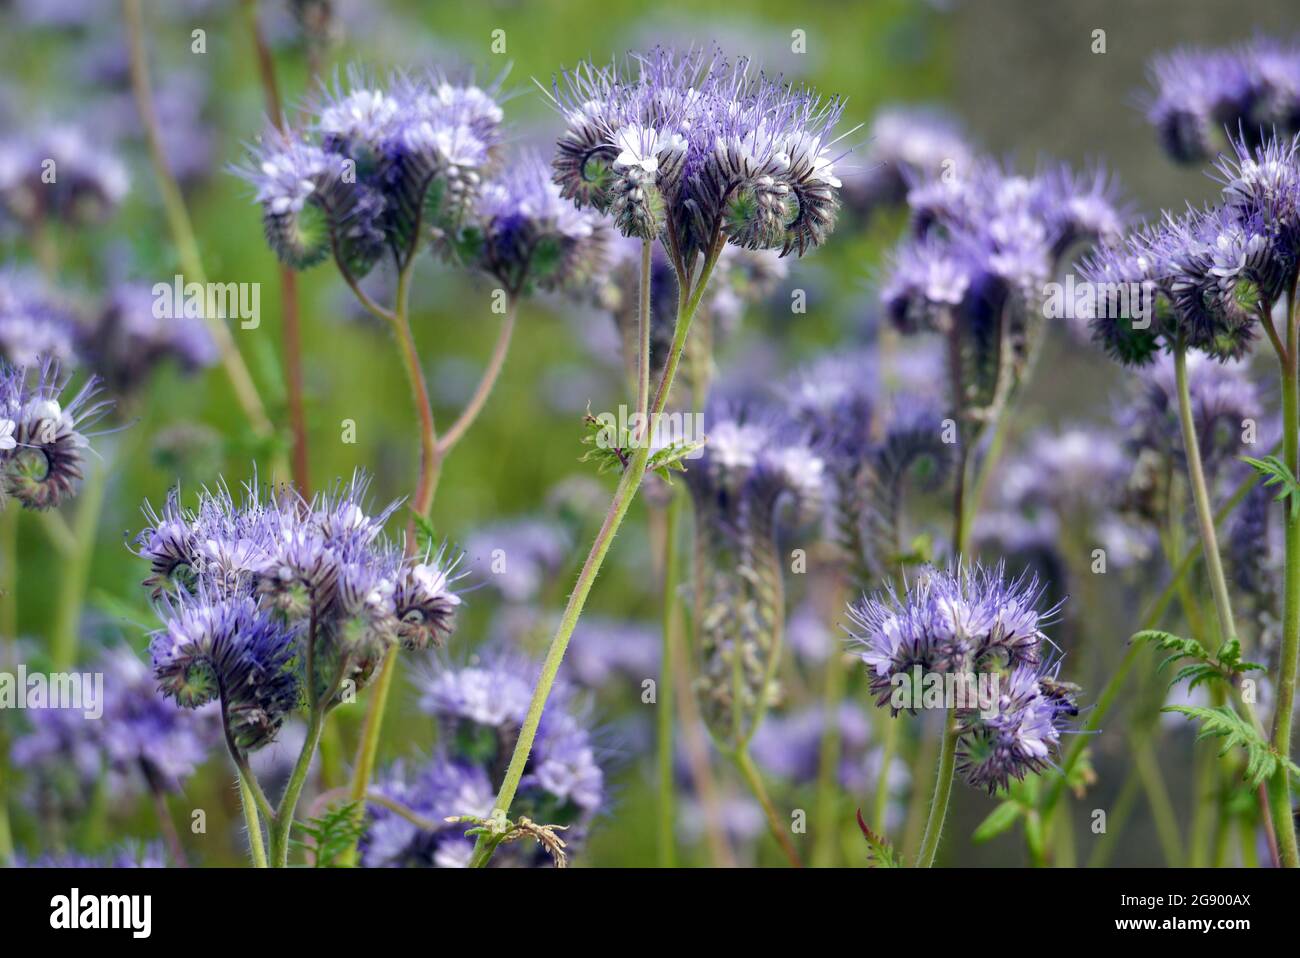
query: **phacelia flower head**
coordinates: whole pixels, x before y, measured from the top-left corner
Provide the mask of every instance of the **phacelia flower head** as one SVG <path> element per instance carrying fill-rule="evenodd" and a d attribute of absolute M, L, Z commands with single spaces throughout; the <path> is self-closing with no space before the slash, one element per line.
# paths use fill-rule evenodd
<path fill-rule="evenodd" d="M 1194 163 L 1212 156 L 1222 142 L 1223 133 L 1241 130 L 1254 140 L 1273 128 L 1289 134 L 1300 131 L 1300 46 L 1259 36 L 1249 42 L 1225 49 L 1183 48 L 1156 56 L 1149 68 L 1152 90 L 1146 102 L 1146 114 L 1166 152 L 1177 162 Z"/>
<path fill-rule="evenodd" d="M 537 153 L 525 152 L 514 159 L 501 174 L 482 186 L 473 218 L 479 228 L 469 243 L 469 255 L 480 268 L 500 281 L 513 296 L 533 285 L 547 290 L 589 283 L 607 263 L 610 234 L 604 218 L 574 205 L 561 197 L 559 189 L 551 180 L 549 166 Z"/>
<path fill-rule="evenodd" d="M 117 396 L 129 393 L 143 384 L 155 368 L 172 359 L 186 372 L 194 372 L 214 365 L 217 360 L 217 349 L 204 322 L 196 317 L 161 317 L 156 314 L 153 293 L 142 284 L 122 284 L 112 290 L 82 338 L 82 349 L 88 362 Z"/>
<path fill-rule="evenodd" d="M 1046 286 L 1067 251 L 1080 245 L 1114 242 L 1126 217 L 1111 180 L 1101 169 L 1079 174 L 1063 166 L 1044 165 L 1028 176 L 982 157 L 963 167 L 914 181 L 907 197 L 913 220 L 912 236 L 903 242 L 882 285 L 881 298 L 889 317 L 906 334 L 939 329 L 954 336 L 953 384 L 960 382 L 960 394 L 948 397 L 962 429 L 977 428 L 1000 395 L 1021 377 L 1044 331 Z"/>
<path fill-rule="evenodd" d="M 51 359 L 70 367 L 79 359 L 79 334 L 75 312 L 51 294 L 44 283 L 34 276 L 21 271 L 3 270 L 0 274 L 0 358 L 18 367 L 38 367 L 44 360 Z"/>
<path fill-rule="evenodd" d="M 12 368 L 0 361 L 0 490 L 26 508 L 40 510 L 55 508 L 72 496 L 83 475 L 83 460 L 90 446 L 85 429 L 99 419 L 112 403 L 97 400 L 98 379 L 89 377 L 69 399 L 69 377 L 62 374 L 57 363 L 48 359 L 35 369 Z"/>
<path fill-rule="evenodd" d="M 888 704 L 899 677 L 908 678 L 917 665 L 925 672 L 958 673 L 1038 664 L 1042 657 L 1042 644 L 1047 640 L 1040 627 L 1055 610 L 1038 611 L 1043 587 L 1033 578 L 1008 579 L 1001 565 L 989 568 L 977 565 L 924 569 L 900 596 L 893 588 L 850 605 L 851 636 L 869 673 L 871 688 L 881 706 Z"/>
<path fill-rule="evenodd" d="M 225 596 L 211 595 L 203 584 L 195 594 L 179 593 L 162 598 L 158 612 L 166 625 L 152 634 L 150 648 L 154 673 L 162 692 L 184 708 L 196 708 L 220 700 L 225 723 L 235 745 L 243 751 L 253 751 L 270 743 L 289 714 L 300 706 L 300 683 L 292 668 L 296 649 L 296 630 L 266 615 L 251 594 Z"/>
<path fill-rule="evenodd" d="M 1006 788 L 1012 780 L 1023 780 L 1026 774 L 1039 773 L 1050 767 L 1061 738 L 1080 709 L 1076 701 L 1077 687 L 1056 680 L 1060 664 L 1023 665 L 1012 670 L 991 715 L 973 711 L 964 719 L 957 749 L 957 770 L 971 786 L 987 789 L 990 794 Z"/>
<path fill-rule="evenodd" d="M 18 133 L 0 142 L 0 203 L 8 215 L 24 224 L 35 224 L 45 219 L 77 225 L 103 221 L 119 206 L 129 188 L 129 177 L 125 166 L 115 154 L 93 139 L 79 126 L 59 122 L 34 135 Z"/>
<path fill-rule="evenodd" d="M 697 50 L 681 53 L 659 48 L 601 68 L 587 62 L 556 79 L 551 97 L 568 122 L 554 160 L 555 178 L 565 198 L 610 214 L 622 234 L 648 240 L 667 235 L 666 245 L 685 263 L 722 240 L 747 248 L 803 253 L 821 244 L 833 227 L 841 184 L 833 169 L 843 155 L 833 131 L 843 112 L 842 103 L 756 72 L 747 61 L 727 62 L 719 53 Z"/>
<path fill-rule="evenodd" d="M 344 680 L 362 686 L 389 648 L 398 643 L 411 650 L 440 645 L 452 631 L 455 613 L 461 601 L 454 589 L 458 559 L 442 548 L 407 554 L 383 536 L 383 527 L 396 503 L 374 515 L 366 509 L 369 480 L 361 473 L 306 502 L 288 489 L 264 490 L 251 482 L 238 502 L 223 483 L 202 493 L 197 509 L 184 509 L 174 492 L 160 511 L 146 505 L 149 524 L 135 539 L 135 553 L 151 562 L 151 573 L 145 584 L 153 588 L 166 628 L 158 641 L 166 656 L 155 655 L 156 673 L 178 700 L 190 705 L 235 692 L 235 686 L 215 683 L 214 660 L 227 669 L 258 669 L 276 679 L 270 692 L 282 711 L 261 710 L 279 720 L 300 694 L 336 705 Z M 211 638 L 233 630 L 241 639 L 210 653 Z M 256 649 L 253 659 L 227 652 L 251 643 Z M 279 724 L 274 721 L 256 743 L 263 745 Z M 282 671 L 281 653 L 300 668 Z M 295 685 L 305 677 L 307 686 L 299 693 Z"/>
<path fill-rule="evenodd" d="M 213 710 L 187 711 L 166 700 L 157 688 L 147 664 L 126 647 L 107 651 L 91 668 L 103 675 L 103 694 L 98 714 L 88 715 L 83 708 L 53 708 L 32 710 L 28 715 L 33 728 L 13 742 L 13 762 L 48 784 L 71 767 L 87 787 L 105 780 L 113 795 L 124 797 L 152 790 L 177 792 L 220 740 L 220 725 Z"/>
<path fill-rule="evenodd" d="M 306 132 L 268 130 L 250 151 L 250 163 L 234 171 L 252 183 L 262 210 L 268 243 L 284 263 L 300 270 L 333 255 L 344 274 L 355 281 L 368 273 L 386 249 L 405 265 L 426 237 L 442 245 L 457 238 L 472 211 L 482 180 L 494 161 L 502 115 L 494 93 L 470 84 L 458 85 L 434 70 L 418 75 L 395 73 L 382 83 L 358 70 L 350 70 L 346 81 L 321 90 L 312 108 L 313 120 Z"/>
<path fill-rule="evenodd" d="M 922 689 L 915 687 L 918 672 L 924 686 L 933 675 L 962 678 L 976 698 L 983 693 L 989 700 L 942 701 L 938 707 L 955 709 L 960 731 L 957 745 L 959 770 L 970 784 L 992 791 L 1047 767 L 1069 719 L 1078 713 L 1075 687 L 1057 680 L 1059 665 L 1042 647 L 1048 641 L 1040 629 L 1054 610 L 1039 611 L 1042 590 L 1035 579 L 1007 579 L 1001 565 L 988 570 L 980 566 L 925 570 L 901 597 L 893 590 L 850 605 L 851 635 L 861 649 L 878 705 L 889 705 L 895 715 L 924 701 Z M 893 698 L 901 688 L 910 692 L 901 705 Z M 977 682 L 984 682 L 983 692 L 976 691 Z"/>
<path fill-rule="evenodd" d="M 869 143 L 866 152 L 867 169 L 860 175 L 846 178 L 844 192 L 846 204 L 865 214 L 880 206 L 891 206 L 904 203 L 911 183 L 940 177 L 945 171 L 965 168 L 975 158 L 957 123 L 944 113 L 925 107 L 899 107 L 884 108 L 871 122 L 868 133 Z"/>
<path fill-rule="evenodd" d="M 1187 359 L 1187 379 L 1198 446 L 1208 475 L 1216 475 L 1224 465 L 1243 453 L 1243 431 L 1248 421 L 1260 422 L 1265 404 L 1245 362 L 1221 362 L 1193 353 Z M 1121 415 L 1131 455 L 1135 460 L 1150 454 L 1182 471 L 1185 456 L 1179 425 L 1176 377 L 1173 359 L 1163 355 L 1140 385 L 1136 402 L 1127 403 Z"/>

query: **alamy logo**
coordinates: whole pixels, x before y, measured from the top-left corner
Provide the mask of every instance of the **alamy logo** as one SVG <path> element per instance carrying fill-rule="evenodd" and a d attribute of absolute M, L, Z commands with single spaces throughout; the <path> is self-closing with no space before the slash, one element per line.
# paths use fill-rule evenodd
<path fill-rule="evenodd" d="M 185 283 L 181 274 L 175 274 L 172 283 L 159 282 L 152 287 L 154 317 L 160 319 L 192 318 L 239 319 L 242 329 L 256 329 L 260 324 L 260 283 Z"/>
<path fill-rule="evenodd" d="M 682 459 L 698 459 L 704 455 L 703 443 L 705 436 L 703 414 L 682 412 L 660 413 L 648 415 L 652 427 L 647 431 L 643 427 L 645 416 L 620 404 L 617 414 L 604 412 L 593 417 L 600 427 L 596 435 L 596 445 L 600 448 L 636 448 L 648 443 L 651 449 L 660 449 L 672 446 L 693 446 Z"/>
<path fill-rule="evenodd" d="M 66 709 L 81 710 L 86 719 L 98 720 L 103 714 L 103 673 L 28 673 L 25 665 L 19 664 L 15 672 L 0 672 L 0 709 Z"/>
<path fill-rule="evenodd" d="M 128 929 L 136 939 L 151 937 L 151 895 L 81 895 L 78 888 L 73 887 L 69 895 L 59 895 L 51 898 L 50 927 L 57 930 L 95 929 Z"/>
<path fill-rule="evenodd" d="M 926 671 L 918 664 L 909 672 L 900 672 L 892 676 L 890 706 L 897 711 L 913 711 L 923 709 L 978 709 L 982 718 L 993 718 L 998 712 L 1000 673 L 949 672 L 945 673 Z"/>
<path fill-rule="evenodd" d="M 1130 320 L 1132 328 L 1138 330 L 1149 329 L 1154 311 L 1156 288 L 1152 282 L 1097 283 L 1076 281 L 1073 274 L 1066 274 L 1064 283 L 1050 282 L 1043 287 L 1043 312 L 1046 319 L 1077 319 L 1088 320 L 1096 318 L 1123 319 Z"/>

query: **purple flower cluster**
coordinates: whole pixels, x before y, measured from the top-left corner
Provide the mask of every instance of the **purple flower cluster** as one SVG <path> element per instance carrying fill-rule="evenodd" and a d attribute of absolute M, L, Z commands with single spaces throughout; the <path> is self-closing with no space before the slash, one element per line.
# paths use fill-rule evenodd
<path fill-rule="evenodd" d="M 15 366 L 38 366 L 44 359 L 52 359 L 64 365 L 71 365 L 78 359 L 79 331 L 75 311 L 68 305 L 51 295 L 43 282 L 34 275 L 19 271 L 0 270 L 0 357 Z"/>
<path fill-rule="evenodd" d="M 1285 133 L 1300 133 L 1300 45 L 1261 37 L 1228 49 L 1183 48 L 1156 57 L 1148 69 L 1153 90 L 1146 104 L 1147 119 L 1157 131 L 1162 146 L 1177 162 L 1190 163 L 1202 161 L 1216 152 L 1215 139 L 1224 132 L 1263 139 L 1263 132 L 1274 128 Z"/>
<path fill-rule="evenodd" d="M 83 329 L 80 348 L 87 363 L 101 376 L 112 391 L 119 396 L 132 392 L 145 383 L 156 368 L 173 359 L 184 372 L 191 373 L 213 366 L 218 360 L 217 348 L 203 320 L 193 316 L 161 317 L 156 313 L 153 293 L 148 286 L 136 283 L 123 283 L 111 290 L 93 318 Z"/>
<path fill-rule="evenodd" d="M 938 174 L 915 179 L 906 199 L 913 214 L 914 235 L 895 254 L 893 267 L 882 288 L 881 297 L 891 318 L 902 330 L 949 329 L 953 323 L 975 326 L 1009 305 L 1022 312 L 1037 312 L 1045 283 L 1052 276 L 1064 252 L 1080 243 L 1105 243 L 1120 237 L 1126 214 L 1118 202 L 1114 184 L 1101 169 L 1081 175 L 1064 166 L 1050 166 L 1027 178 L 986 159 L 977 159 Z"/>
<path fill-rule="evenodd" d="M 1300 265 L 1300 137 L 1289 139 L 1270 137 L 1256 148 L 1234 139 L 1232 156 L 1220 156 L 1216 171 L 1223 185 L 1221 205 L 1204 209 L 1189 209 L 1179 217 L 1166 212 L 1160 222 L 1137 229 L 1123 242 L 1097 250 L 1078 265 L 1080 277 L 1101 287 L 1127 293 L 1126 298 L 1100 303 L 1091 323 L 1093 337 L 1111 356 L 1128 365 L 1147 365 L 1161 349 L 1192 348 L 1220 359 L 1240 357 L 1254 341 L 1259 320 L 1294 282 Z M 1141 310 L 1133 305 L 1139 290 Z"/>
<path fill-rule="evenodd" d="M 482 186 L 474 208 L 475 229 L 464 239 L 462 253 L 483 271 L 500 281 L 511 295 L 517 295 L 533 284 L 545 290 L 589 284 L 608 263 L 611 234 L 604 217 L 577 208 L 562 197 L 558 186 L 550 180 L 550 165 L 536 153 L 527 150 L 511 161 L 504 170 Z"/>
<path fill-rule="evenodd" d="M 103 221 L 118 207 L 130 186 L 126 166 L 109 150 L 95 141 L 79 126 L 55 123 L 35 134 L 17 133 L 0 140 L 0 210 L 24 226 L 46 221 L 60 221 L 74 226 Z"/>
<path fill-rule="evenodd" d="M 980 709 L 972 703 L 947 703 L 960 719 L 959 767 L 971 784 L 993 790 L 1046 767 L 1070 716 L 1077 714 L 1073 688 L 1056 681 L 1057 666 L 1050 663 L 1043 647 L 1049 641 L 1040 629 L 1055 609 L 1039 612 L 1042 589 L 1036 579 L 1008 579 L 1001 565 L 990 569 L 979 566 L 924 570 L 901 596 L 893 590 L 863 598 L 849 607 L 850 633 L 869 674 L 870 687 L 880 706 L 889 705 L 895 715 L 902 710 L 892 696 L 901 685 L 911 689 L 915 699 L 906 709 L 914 712 L 922 690 L 913 688 L 915 673 L 965 677 L 999 676 L 997 708 Z"/>
<path fill-rule="evenodd" d="M 400 764 L 379 787 L 385 794 L 435 821 L 458 815 L 490 816 L 502 776 L 530 703 L 535 663 L 495 651 L 464 667 L 440 669 L 424 681 L 419 708 L 436 719 L 439 743 L 433 758 L 413 777 Z M 571 847 L 581 839 L 606 799 L 606 788 L 587 716 L 573 690 L 560 685 L 552 693 L 511 811 L 542 823 L 568 826 L 564 839 Z M 362 844 L 364 863 L 371 866 L 451 867 L 466 865 L 473 842 L 464 837 L 465 825 L 451 825 L 430 833 L 380 807 L 372 807 L 370 825 Z M 541 852 L 522 843 L 503 849 L 502 860 L 514 864 L 539 864 L 546 858 Z"/>
<path fill-rule="evenodd" d="M 434 70 L 417 75 L 393 74 L 382 85 L 354 69 L 344 84 L 322 91 L 310 129 L 304 132 L 268 130 L 252 152 L 251 164 L 236 171 L 254 185 L 261 206 L 268 243 L 283 262 L 295 268 L 306 268 L 332 255 L 345 275 L 355 280 L 365 276 L 388 249 L 402 265 L 410 260 L 426 236 L 440 243 L 455 239 L 472 214 L 485 172 L 492 166 L 499 146 L 502 112 L 494 93 L 470 84 L 458 85 Z"/>
<path fill-rule="evenodd" d="M 58 363 L 48 359 L 33 368 L 13 367 L 0 360 L 0 507 L 6 497 L 15 499 L 25 508 L 36 510 L 54 509 L 73 495 L 83 475 L 83 461 L 90 445 L 85 429 L 103 415 L 111 403 L 97 400 L 98 380 L 92 376 L 68 399 L 70 378 L 61 373 Z"/>
<path fill-rule="evenodd" d="M 185 316 L 170 318 L 157 315 L 151 288 L 139 283 L 118 283 L 93 310 L 55 294 L 42 279 L 21 271 L 0 271 L 0 358 L 16 366 L 36 367 L 45 359 L 53 359 L 65 367 L 88 365 L 118 397 L 139 388 L 158 366 L 173 359 L 188 373 L 214 365 L 218 353 L 205 324 L 200 318 Z"/>
<path fill-rule="evenodd" d="M 844 194 L 846 205 L 866 215 L 880 207 L 899 205 L 905 201 L 911 184 L 939 177 L 947 171 L 967 168 L 974 160 L 973 151 L 964 138 L 958 124 L 945 114 L 935 110 L 913 107 L 891 107 L 882 110 L 875 116 L 869 128 L 870 143 L 866 153 L 867 169 L 862 175 L 845 179 Z"/>
<path fill-rule="evenodd" d="M 1243 432 L 1249 421 L 1261 422 L 1264 414 L 1263 399 L 1244 362 L 1218 362 L 1194 353 L 1187 360 L 1188 388 L 1199 449 L 1207 474 L 1213 476 L 1236 456 L 1250 450 L 1243 448 Z M 1156 455 L 1161 463 L 1174 465 L 1181 471 L 1185 457 L 1179 430 L 1177 389 L 1173 359 L 1162 356 L 1141 385 L 1137 403 L 1126 406 L 1119 419 L 1126 426 L 1131 453 L 1136 459 L 1147 453 Z"/>
<path fill-rule="evenodd" d="M 657 48 L 604 67 L 585 62 L 554 81 L 552 97 L 568 123 L 554 159 L 555 178 L 566 198 L 609 214 L 622 234 L 647 240 L 663 237 L 677 268 L 724 241 L 749 249 L 776 249 L 801 255 L 822 243 L 833 227 L 841 184 L 834 167 L 843 155 L 833 131 L 843 112 L 843 104 L 757 72 L 747 60 L 727 61 L 718 53 L 698 50 L 682 53 Z"/>
<path fill-rule="evenodd" d="M 32 729 L 14 741 L 11 756 L 15 765 L 36 775 L 44 786 L 53 786 L 71 770 L 76 784 L 86 791 L 102 781 L 110 794 L 120 799 L 146 791 L 179 791 L 184 780 L 190 777 L 220 739 L 220 725 L 214 707 L 195 711 L 183 710 L 160 695 L 149 667 L 127 647 L 106 652 L 88 671 L 103 673 L 102 715 L 89 718 L 82 709 L 66 708 L 32 710 Z"/>
<path fill-rule="evenodd" d="M 272 740 L 287 715 L 308 695 L 327 706 L 335 704 L 343 683 L 364 684 L 387 649 L 397 642 L 409 650 L 441 645 L 450 633 L 460 598 L 452 589 L 455 566 L 443 549 L 409 557 L 382 536 L 383 525 L 397 504 L 372 517 L 364 509 L 369 480 L 358 473 L 351 481 L 308 502 L 286 488 L 268 491 L 248 483 L 238 504 L 223 484 L 202 494 L 197 510 L 184 509 L 173 491 L 160 513 L 146 506 L 149 526 L 136 537 L 136 553 L 150 562 L 152 571 L 145 584 L 153 588 L 164 627 L 153 634 L 151 649 L 155 674 L 165 693 L 191 708 L 219 698 L 233 742 L 242 750 L 256 750 Z"/>

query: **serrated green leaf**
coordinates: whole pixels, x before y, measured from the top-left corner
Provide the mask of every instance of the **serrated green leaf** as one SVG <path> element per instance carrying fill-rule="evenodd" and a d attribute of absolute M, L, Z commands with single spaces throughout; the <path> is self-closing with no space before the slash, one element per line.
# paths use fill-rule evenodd
<path fill-rule="evenodd" d="M 898 868 L 903 867 L 903 863 L 893 848 L 892 844 L 883 836 L 876 834 L 866 823 L 859 808 L 856 814 L 856 821 L 868 845 L 867 867 Z"/>

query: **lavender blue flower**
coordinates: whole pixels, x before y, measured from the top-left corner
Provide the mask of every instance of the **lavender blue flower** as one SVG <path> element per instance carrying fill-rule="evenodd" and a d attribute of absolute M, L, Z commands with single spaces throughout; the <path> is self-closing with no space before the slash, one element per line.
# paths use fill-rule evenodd
<path fill-rule="evenodd" d="M 603 270 L 609 259 L 610 232 L 603 218 L 588 210 L 581 210 L 562 198 L 558 187 L 550 179 L 550 167 L 539 155 L 528 150 L 514 159 L 503 172 L 482 186 L 474 212 L 477 234 L 469 244 L 469 259 L 500 282 L 513 297 L 534 286 L 547 290 L 585 285 Z"/>
<path fill-rule="evenodd" d="M 439 750 L 434 763 L 473 767 L 478 783 L 489 786 L 486 796 L 488 811 L 530 704 L 535 662 L 492 648 L 468 666 L 440 668 L 423 681 L 419 707 L 436 720 L 439 732 Z M 570 826 L 564 840 L 579 842 L 606 799 L 606 786 L 585 704 L 571 687 L 561 684 L 554 689 L 540 724 L 527 767 L 511 812 L 526 815 L 537 822 Z M 465 807 L 447 814 L 485 814 L 476 807 Z"/>
<path fill-rule="evenodd" d="M 850 634 L 868 668 L 870 686 L 880 706 L 888 704 L 895 715 L 902 709 L 891 698 L 898 682 L 914 682 L 914 672 L 965 675 L 997 674 L 999 678 L 997 703 L 955 704 L 959 720 L 958 770 L 970 784 L 993 791 L 1046 768 L 1070 717 L 1077 716 L 1076 687 L 1058 681 L 1059 662 L 1043 651 L 1047 638 L 1040 629 L 1056 610 L 1038 611 L 1042 590 L 1036 579 L 1007 579 L 1002 566 L 987 568 L 976 566 L 925 570 L 901 597 L 892 589 L 849 606 Z M 912 712 L 921 690 L 912 689 L 914 693 Z"/>
<path fill-rule="evenodd" d="M 45 284 L 35 276 L 20 271 L 0 270 L 0 358 L 17 367 L 36 367 L 45 359 L 52 359 L 66 366 L 74 365 L 79 357 L 79 335 L 76 316 L 72 309 L 51 295 Z"/>
<path fill-rule="evenodd" d="M 102 714 L 90 719 L 81 708 L 53 708 L 30 711 L 31 728 L 13 742 L 11 757 L 13 764 L 38 778 L 41 789 L 58 789 L 60 781 L 88 796 L 89 790 L 100 784 L 120 800 L 151 790 L 177 792 L 220 740 L 220 724 L 214 710 L 186 711 L 167 701 L 157 688 L 149 668 L 130 648 L 120 648 L 106 652 L 86 670 L 103 674 Z"/>
<path fill-rule="evenodd" d="M 104 220 L 119 206 L 129 188 L 129 177 L 125 166 L 111 150 L 93 140 L 83 128 L 68 124 L 51 124 L 36 134 L 15 133 L 0 141 L 0 205 L 11 218 L 28 226 L 44 220 L 80 225 Z"/>
<path fill-rule="evenodd" d="M 493 92 L 470 84 L 458 85 L 434 70 L 418 75 L 393 74 L 382 84 L 353 68 L 345 81 L 319 91 L 309 131 L 281 133 L 271 129 L 250 152 L 250 163 L 234 171 L 252 184 L 262 208 L 268 243 L 284 263 L 301 270 L 332 255 L 344 275 L 355 281 L 369 273 L 386 248 L 402 263 L 408 262 L 426 236 L 446 252 L 473 210 L 484 173 L 493 165 L 499 142 L 502 113 Z"/>
<path fill-rule="evenodd" d="M 957 123 L 944 112 L 923 107 L 894 106 L 880 110 L 869 126 L 869 146 L 866 152 L 867 169 L 860 175 L 846 177 L 844 189 L 845 204 L 867 216 L 877 207 L 903 204 L 911 183 L 940 177 L 945 171 L 964 168 L 975 158 Z"/>
<path fill-rule="evenodd" d="M 1146 114 L 1166 152 L 1177 162 L 1194 163 L 1213 155 L 1224 129 L 1230 133 L 1240 129 L 1251 135 L 1273 127 L 1294 134 L 1300 127 L 1300 47 L 1259 36 L 1252 41 L 1225 49 L 1182 48 L 1154 57 L 1148 70 L 1152 89 L 1146 101 Z"/>
<path fill-rule="evenodd" d="M 1075 698 L 1077 687 L 1057 681 L 1059 662 L 1021 665 L 1012 671 L 991 716 L 973 712 L 964 718 L 957 753 L 957 771 L 974 787 L 987 789 L 990 794 L 1006 788 L 1012 780 L 1023 780 L 1026 774 L 1040 773 L 1052 765 L 1051 758 L 1070 722 L 1079 713 Z"/>
<path fill-rule="evenodd" d="M 161 318 L 155 314 L 154 299 L 149 287 L 139 284 L 123 284 L 112 290 L 89 328 L 82 333 L 82 349 L 88 362 L 116 395 L 124 395 L 139 388 L 158 365 L 173 359 L 184 372 L 194 372 L 213 366 L 218 358 L 217 349 L 204 322 L 196 317 Z"/>

